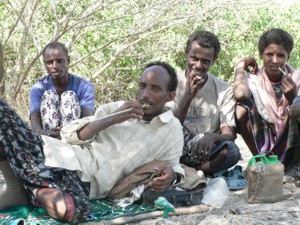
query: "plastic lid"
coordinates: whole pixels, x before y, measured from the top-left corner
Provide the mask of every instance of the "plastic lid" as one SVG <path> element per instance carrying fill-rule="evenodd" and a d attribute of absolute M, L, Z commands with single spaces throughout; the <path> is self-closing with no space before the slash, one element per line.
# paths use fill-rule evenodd
<path fill-rule="evenodd" d="M 274 161 L 278 161 L 278 156 L 276 155 L 271 155 L 267 158 L 269 158 L 269 160 Z"/>
<path fill-rule="evenodd" d="M 268 155 L 269 163 L 269 164 L 273 164 L 280 163 L 279 159 L 278 161 L 278 156 L 276 155 L 270 155 L 269 157 Z"/>

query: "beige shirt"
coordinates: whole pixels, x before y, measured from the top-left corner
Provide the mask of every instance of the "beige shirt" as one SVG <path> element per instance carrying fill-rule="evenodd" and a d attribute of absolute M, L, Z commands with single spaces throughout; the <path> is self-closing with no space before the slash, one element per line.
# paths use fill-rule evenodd
<path fill-rule="evenodd" d="M 234 113 L 235 107 L 235 99 L 233 95 L 233 91 L 231 85 L 217 78 L 210 74 L 208 74 L 208 79 L 204 86 L 198 91 L 196 95 L 192 101 L 187 114 L 184 124 L 186 126 L 193 132 L 197 134 L 202 134 L 205 132 L 210 132 L 219 133 L 221 127 L 226 126 L 236 126 L 235 123 Z M 176 96 L 173 103 L 167 105 L 175 110 L 183 96 L 186 88 L 186 81 L 185 72 L 178 74 L 179 85 L 177 89 Z"/>
<path fill-rule="evenodd" d="M 90 199 L 104 197 L 116 182 L 128 175 L 136 168 L 155 159 L 160 160 L 165 160 L 176 172 L 184 177 L 184 170 L 179 164 L 179 157 L 181 156 L 183 145 L 183 139 L 182 128 L 178 119 L 174 117 L 171 111 L 167 111 L 152 119 L 151 123 L 147 124 L 143 124 L 136 119 L 132 119 L 112 126 L 102 131 L 91 140 L 83 141 L 78 138 L 77 131 L 90 122 L 94 121 L 112 113 L 124 103 L 122 102 L 116 102 L 101 106 L 96 112 L 94 116 L 84 118 L 77 120 L 66 126 L 61 131 L 62 141 L 45 136 L 43 136 L 44 143 L 44 152 L 46 161 L 46 165 L 53 167 L 59 167 L 71 170 L 77 170 L 82 181 L 91 182 L 90 191 Z"/>

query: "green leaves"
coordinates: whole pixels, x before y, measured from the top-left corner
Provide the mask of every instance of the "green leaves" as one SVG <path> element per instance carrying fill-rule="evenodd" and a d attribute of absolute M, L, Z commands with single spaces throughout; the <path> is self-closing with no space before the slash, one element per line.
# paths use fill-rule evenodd
<path fill-rule="evenodd" d="M 204 29 L 214 32 L 220 39 L 222 48 L 219 57 L 209 72 L 231 83 L 233 79 L 233 68 L 240 57 L 255 56 L 258 60 L 257 40 L 264 31 L 273 27 L 280 27 L 291 33 L 295 39 L 295 47 L 290 62 L 293 67 L 300 68 L 299 40 L 300 4 L 295 2 L 290 5 L 284 5 L 280 2 L 271 0 L 264 1 L 253 0 L 250 5 L 248 0 L 216 0 L 212 1 L 194 0 L 148 0 L 114 0 L 96 1 L 92 0 L 80 1 L 75 0 L 55 1 L 46 0 L 18 1 L 14 0 L 10 1 L 5 0 L 0 2 L 0 21 L 2 32 L 0 36 L 0 40 L 4 45 L 4 68 L 9 72 L 5 77 L 6 92 L 5 96 L 11 104 L 27 105 L 29 89 L 45 72 L 43 62 L 40 53 L 44 46 L 51 41 L 57 40 L 66 44 L 70 51 L 71 59 L 70 71 L 89 80 L 95 84 L 98 104 L 110 101 L 135 98 L 136 84 L 143 67 L 147 62 L 160 60 L 169 62 L 179 71 L 185 69 L 185 57 L 184 48 L 189 34 L 196 29 Z M 28 108 L 25 113 L 27 117 Z"/>

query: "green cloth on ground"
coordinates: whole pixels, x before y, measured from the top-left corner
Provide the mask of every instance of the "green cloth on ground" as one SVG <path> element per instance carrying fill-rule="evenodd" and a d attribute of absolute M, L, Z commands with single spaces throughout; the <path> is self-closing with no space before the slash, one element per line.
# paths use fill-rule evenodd
<path fill-rule="evenodd" d="M 170 203 L 168 201 L 165 197 L 160 196 L 159 198 L 154 201 L 155 205 L 154 206 L 155 208 L 162 209 L 164 213 L 163 216 L 163 218 L 168 218 L 169 214 L 169 212 L 175 213 L 175 207 Z"/>
<path fill-rule="evenodd" d="M 66 225 L 69 223 L 62 223 L 53 219 L 49 217 L 45 209 L 41 208 L 36 208 L 29 206 L 17 206 L 13 207 L 0 211 L 0 224 L 11 225 L 19 225 L 23 224 L 34 225 Z M 159 209 L 156 207 L 145 206 L 137 204 L 133 204 L 126 207 L 125 208 L 117 207 L 113 201 L 109 199 L 102 199 L 98 200 L 91 200 L 91 213 L 89 217 L 85 221 L 79 224 L 90 222 L 104 221 L 124 216 L 136 215 L 149 212 L 154 211 Z"/>

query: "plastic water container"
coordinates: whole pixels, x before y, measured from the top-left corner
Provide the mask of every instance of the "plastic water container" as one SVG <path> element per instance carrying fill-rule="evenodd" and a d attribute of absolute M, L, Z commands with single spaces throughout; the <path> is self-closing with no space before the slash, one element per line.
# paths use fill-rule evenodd
<path fill-rule="evenodd" d="M 264 155 L 256 155 L 251 158 L 248 163 L 247 170 L 248 192 L 248 203 L 267 203 L 276 202 L 282 200 L 283 196 L 283 186 L 284 166 L 278 159 L 278 155 L 270 155 L 268 158 Z"/>

